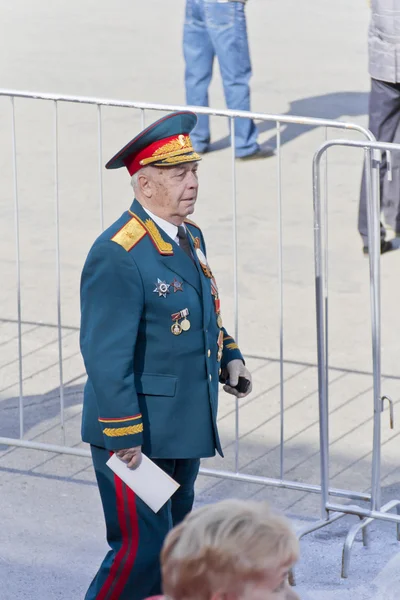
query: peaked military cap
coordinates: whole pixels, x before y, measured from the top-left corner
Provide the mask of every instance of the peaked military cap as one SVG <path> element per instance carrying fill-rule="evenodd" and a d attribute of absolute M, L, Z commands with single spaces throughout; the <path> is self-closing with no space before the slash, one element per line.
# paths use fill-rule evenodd
<path fill-rule="evenodd" d="M 182 111 L 169 114 L 152 124 L 141 132 L 116 154 L 106 165 L 106 169 L 114 169 L 126 167 L 131 176 L 146 165 L 160 166 L 172 166 L 182 163 L 197 161 L 201 160 L 201 156 L 194 151 L 189 134 L 197 123 L 197 117 L 195 113 L 188 111 Z"/>

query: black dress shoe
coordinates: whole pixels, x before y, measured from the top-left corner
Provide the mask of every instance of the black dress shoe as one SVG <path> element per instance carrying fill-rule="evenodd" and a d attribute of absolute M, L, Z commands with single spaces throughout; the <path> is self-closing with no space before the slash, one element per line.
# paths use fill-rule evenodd
<path fill-rule="evenodd" d="M 258 148 L 254 153 L 247 155 L 239 157 L 235 157 L 238 159 L 236 160 L 244 161 L 258 159 L 268 158 L 274 156 L 275 152 L 274 152 L 273 148 Z"/>
<path fill-rule="evenodd" d="M 395 249 L 394 245 L 393 245 L 392 241 L 388 240 L 381 240 L 380 249 L 380 253 L 382 254 L 386 253 Z M 368 246 L 364 246 L 363 248 L 363 252 L 364 256 L 369 254 L 369 250 Z"/>

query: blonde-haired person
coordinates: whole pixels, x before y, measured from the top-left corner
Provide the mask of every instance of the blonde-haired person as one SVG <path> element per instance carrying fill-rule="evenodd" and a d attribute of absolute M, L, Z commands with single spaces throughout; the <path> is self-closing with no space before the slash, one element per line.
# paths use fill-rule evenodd
<path fill-rule="evenodd" d="M 299 596 L 290 587 L 288 581 L 289 570 L 297 560 L 299 551 L 297 539 L 288 521 L 283 517 L 272 512 L 267 503 L 231 499 L 200 508 L 189 514 L 182 523 L 173 529 L 166 538 L 161 555 L 163 590 L 166 597 L 172 600 L 299 600 Z"/>

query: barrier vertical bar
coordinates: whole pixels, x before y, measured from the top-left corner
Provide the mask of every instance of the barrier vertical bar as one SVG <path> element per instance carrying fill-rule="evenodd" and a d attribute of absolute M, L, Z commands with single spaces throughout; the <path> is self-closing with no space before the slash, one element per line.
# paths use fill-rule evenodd
<path fill-rule="evenodd" d="M 236 177 L 236 164 L 235 141 L 235 120 L 232 116 L 230 119 L 230 130 L 232 158 L 232 174 L 233 226 L 233 242 L 234 246 L 233 257 L 233 282 L 234 304 L 234 330 L 235 340 L 237 343 L 239 337 L 238 324 L 238 262 L 237 239 L 237 200 Z M 239 401 L 237 397 L 235 397 L 235 472 L 239 472 Z"/>
<path fill-rule="evenodd" d="M 278 120 L 276 123 L 277 149 L 277 178 L 278 182 L 277 186 L 278 202 L 278 233 L 279 237 L 278 250 L 278 276 L 279 298 L 279 346 L 280 368 L 280 479 L 282 480 L 284 476 L 284 364 L 283 359 L 284 342 L 283 337 L 284 333 L 283 312 L 283 229 L 282 206 L 282 184 L 281 161 L 281 125 Z"/>
<path fill-rule="evenodd" d="M 236 343 L 239 337 L 238 324 L 238 262 L 237 239 L 237 200 L 236 177 L 236 164 L 235 141 L 235 118 L 230 118 L 232 161 L 232 188 L 233 210 L 233 242 L 234 246 L 233 255 L 233 275 L 234 309 L 234 332 Z"/>
<path fill-rule="evenodd" d="M 58 163 L 59 155 L 58 124 L 58 103 L 54 100 L 54 151 L 55 155 L 54 168 L 55 186 L 54 190 L 55 194 L 55 208 L 56 230 L 56 276 L 57 298 L 57 320 L 58 342 L 59 375 L 60 387 L 60 423 L 62 431 L 63 441 L 65 444 L 65 430 L 64 426 L 65 422 L 64 415 L 64 395 L 63 372 L 62 339 L 61 308 L 61 278 L 60 255 L 60 218 L 59 195 L 59 167 Z"/>
<path fill-rule="evenodd" d="M 316 154 L 313 161 L 313 190 L 314 222 L 315 282 L 316 304 L 317 347 L 318 363 L 318 386 L 319 408 L 320 419 L 319 423 L 320 445 L 321 491 L 321 515 L 323 519 L 328 517 L 326 506 L 329 495 L 329 444 L 328 421 L 328 391 L 326 381 L 325 340 L 324 299 L 324 273 L 321 222 L 321 210 L 320 181 L 318 159 Z"/>
<path fill-rule="evenodd" d="M 103 185 L 103 164 L 102 141 L 102 116 L 101 105 L 97 104 L 98 130 L 98 146 L 99 168 L 99 190 L 100 212 L 100 223 L 101 231 L 104 231 L 104 208 Z"/>
<path fill-rule="evenodd" d="M 326 372 L 325 376 L 326 390 L 326 397 L 329 403 L 328 389 L 329 385 L 329 323 L 328 300 L 329 294 L 328 290 L 329 280 L 329 253 L 328 255 L 329 241 L 328 214 L 328 154 L 326 151 L 324 158 L 324 184 L 323 217 L 324 229 L 323 233 L 324 245 L 324 263 L 323 267 L 324 277 L 324 290 L 325 330 L 325 366 Z M 328 128 L 325 126 L 325 141 L 328 141 Z M 328 405 L 328 411 L 327 428 L 329 433 L 329 404 Z"/>
<path fill-rule="evenodd" d="M 18 182 L 17 157 L 16 132 L 15 121 L 15 106 L 14 97 L 11 97 L 12 113 L 12 139 L 13 161 L 14 198 L 15 235 L 16 251 L 17 304 L 18 334 L 18 352 L 19 374 L 19 431 L 20 439 L 22 439 L 24 434 L 24 412 L 23 389 L 23 370 L 22 347 L 22 323 L 21 292 L 21 275 L 20 252 L 19 205 Z"/>
<path fill-rule="evenodd" d="M 371 324 L 372 348 L 373 378 L 373 443 L 371 489 L 371 510 L 379 510 L 381 503 L 381 486 L 380 482 L 381 460 L 381 395 L 380 391 L 381 375 L 381 368 L 380 364 L 381 358 L 380 349 L 381 345 L 380 336 L 380 226 L 379 187 L 375 187 L 376 178 L 372 168 L 372 152 L 369 147 L 365 152 L 366 186 L 369 248 L 370 278 Z"/>

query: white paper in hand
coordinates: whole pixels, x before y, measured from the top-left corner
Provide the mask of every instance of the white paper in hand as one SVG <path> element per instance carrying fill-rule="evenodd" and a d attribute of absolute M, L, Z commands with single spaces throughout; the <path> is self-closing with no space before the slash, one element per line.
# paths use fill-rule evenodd
<path fill-rule="evenodd" d="M 180 486 L 177 482 L 168 475 L 146 456 L 142 454 L 142 461 L 139 467 L 133 470 L 128 468 L 127 464 L 115 455 L 114 453 L 106 463 L 121 480 L 128 485 L 156 514 Z"/>

